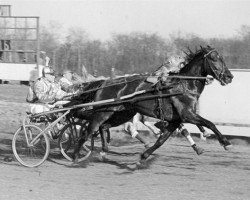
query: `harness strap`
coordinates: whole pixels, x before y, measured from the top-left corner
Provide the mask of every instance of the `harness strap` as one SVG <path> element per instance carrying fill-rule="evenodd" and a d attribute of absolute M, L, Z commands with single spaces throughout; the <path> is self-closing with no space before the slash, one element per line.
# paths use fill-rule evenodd
<path fill-rule="evenodd" d="M 158 105 L 158 110 L 160 117 L 161 121 L 164 122 L 164 114 L 163 107 L 163 103 L 162 96 L 163 98 L 162 93 L 162 86 L 160 81 L 159 81 L 156 86 L 156 89 L 159 96 L 157 99 Z"/>

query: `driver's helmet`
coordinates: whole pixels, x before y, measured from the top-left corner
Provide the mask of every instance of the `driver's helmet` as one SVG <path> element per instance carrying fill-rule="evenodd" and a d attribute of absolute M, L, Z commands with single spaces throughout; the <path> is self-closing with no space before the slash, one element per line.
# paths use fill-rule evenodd
<path fill-rule="evenodd" d="M 42 74 L 44 78 L 45 74 L 48 74 L 55 75 L 55 74 L 54 70 L 50 67 L 44 67 L 42 71 Z"/>

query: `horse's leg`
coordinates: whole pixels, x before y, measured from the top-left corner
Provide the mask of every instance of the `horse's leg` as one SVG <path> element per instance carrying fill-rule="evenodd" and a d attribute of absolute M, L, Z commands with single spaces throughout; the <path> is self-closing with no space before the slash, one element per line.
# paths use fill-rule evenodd
<path fill-rule="evenodd" d="M 211 134 L 210 134 L 201 126 L 197 125 L 198 128 L 202 134 L 200 134 L 200 139 L 205 140 L 207 139 L 205 138 L 211 136 Z"/>
<path fill-rule="evenodd" d="M 107 143 L 109 144 L 111 140 L 111 135 L 109 127 L 106 131 L 107 131 Z"/>
<path fill-rule="evenodd" d="M 99 129 L 101 137 L 102 145 L 102 151 L 104 152 L 108 152 L 108 148 L 107 137 L 107 130 L 109 129 L 104 126 L 101 126 Z"/>
<path fill-rule="evenodd" d="M 217 137 L 217 138 L 220 143 L 224 148 L 226 151 L 231 145 L 231 143 L 227 140 L 225 136 L 223 136 L 213 123 L 210 121 L 201 117 L 200 115 L 190 112 L 186 111 L 188 112 L 185 112 L 182 117 L 183 121 L 189 123 L 205 127 L 213 131 Z"/>
<path fill-rule="evenodd" d="M 100 131 L 96 132 L 95 133 L 91 135 L 91 150 L 93 151 L 94 150 L 95 138 L 98 136 L 99 132 Z"/>
<path fill-rule="evenodd" d="M 153 125 L 149 122 L 147 121 L 143 121 L 143 123 L 147 128 L 148 126 L 148 129 L 152 131 L 155 135 L 157 138 L 159 136 L 161 132 L 160 129 L 159 129 Z"/>
<path fill-rule="evenodd" d="M 128 130 L 132 137 L 137 139 L 142 143 L 144 144 L 145 148 L 149 148 L 149 142 L 142 137 L 137 130 L 137 125 L 140 121 L 141 123 L 142 115 L 138 113 L 136 113 L 136 116 L 135 114 L 132 120 L 132 124 L 131 122 L 127 122 L 128 128 Z"/>
<path fill-rule="evenodd" d="M 141 161 L 145 161 L 152 153 L 162 145 L 164 144 L 164 143 L 170 136 L 173 132 L 177 128 L 179 127 L 180 123 L 168 123 L 170 124 L 166 127 L 164 127 L 164 125 L 160 127 L 157 127 L 161 129 L 162 133 L 158 139 L 155 143 L 154 145 L 149 148 L 144 152 L 142 153 L 141 157 Z"/>
<path fill-rule="evenodd" d="M 77 163 L 78 158 L 78 154 L 79 154 L 81 148 L 87 139 L 89 135 L 88 136 L 88 131 L 84 130 L 86 131 L 84 131 L 81 133 L 80 134 L 80 138 L 77 143 L 75 147 L 74 152 L 72 156 L 72 157 L 75 163 L 76 161 Z"/>
<path fill-rule="evenodd" d="M 95 139 L 93 133 L 91 136 L 91 151 L 95 150 L 94 149 L 94 145 L 95 141 L 94 142 Z"/>
<path fill-rule="evenodd" d="M 114 112 L 104 112 L 106 113 L 101 113 L 98 115 L 96 115 L 95 119 L 91 121 L 90 122 L 87 128 L 87 130 L 82 133 L 81 132 L 81 137 L 78 142 L 74 150 L 74 154 L 73 158 L 75 161 L 75 162 L 77 161 L 77 157 L 82 146 L 87 140 L 90 135 L 92 135 L 99 130 L 100 126 L 106 121 L 108 120 L 113 113 Z"/>
<path fill-rule="evenodd" d="M 160 137 L 159 136 L 161 133 L 160 129 L 156 127 L 156 126 L 152 124 L 148 121 L 146 121 L 146 117 L 144 115 L 140 115 L 139 121 L 145 125 L 149 130 L 153 132 L 156 137 Z"/>
<path fill-rule="evenodd" d="M 183 124 L 180 124 L 179 129 L 181 134 L 185 137 L 186 137 L 186 138 L 189 142 L 191 146 L 198 155 L 202 154 L 204 151 L 205 150 L 197 145 L 196 144 L 192 138 L 190 134 L 186 128 L 185 128 Z"/>
<path fill-rule="evenodd" d="M 135 125 L 131 122 L 126 122 L 125 127 L 125 131 L 129 133 L 132 137 L 132 138 L 136 138 L 137 139 L 142 143 L 144 144 L 145 148 L 149 148 L 149 142 L 142 137 L 138 132 L 135 127 Z"/>

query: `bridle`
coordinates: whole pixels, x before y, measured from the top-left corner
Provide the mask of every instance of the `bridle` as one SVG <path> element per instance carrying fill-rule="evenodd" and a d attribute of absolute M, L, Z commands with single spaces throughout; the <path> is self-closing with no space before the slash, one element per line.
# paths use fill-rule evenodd
<path fill-rule="evenodd" d="M 213 49 L 213 50 L 210 51 L 204 55 L 205 63 L 204 61 L 205 66 L 205 68 L 207 63 L 209 67 L 212 71 L 218 80 L 222 82 L 222 83 L 226 83 L 222 80 L 223 75 L 224 77 L 225 69 L 225 64 L 222 58 L 219 55 L 219 58 L 221 58 L 223 63 L 222 65 L 222 69 L 219 73 L 218 71 L 220 71 L 212 64 L 211 63 L 210 59 L 209 59 L 206 57 L 212 53 L 212 52 L 216 52 L 217 51 Z"/>

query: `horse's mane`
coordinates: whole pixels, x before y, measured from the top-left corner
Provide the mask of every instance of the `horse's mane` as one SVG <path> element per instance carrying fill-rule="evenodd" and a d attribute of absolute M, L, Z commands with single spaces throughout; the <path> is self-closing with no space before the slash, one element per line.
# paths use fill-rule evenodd
<path fill-rule="evenodd" d="M 187 48 L 188 52 L 183 51 L 186 55 L 184 58 L 185 62 L 185 66 L 183 68 L 179 68 L 179 70 L 175 68 L 174 71 L 171 67 L 171 64 L 168 62 L 164 63 L 161 65 L 154 71 L 149 75 L 154 76 L 159 76 L 163 74 L 168 75 L 174 75 L 179 74 L 182 72 L 190 71 L 189 70 L 191 66 L 190 63 L 194 61 L 194 60 L 203 56 L 208 52 L 214 49 L 209 46 L 205 47 L 200 46 L 200 49 L 196 49 L 196 51 L 195 52 L 191 51 L 191 50 L 189 47 Z"/>
<path fill-rule="evenodd" d="M 197 57 L 199 57 L 207 53 L 207 52 L 212 50 L 214 48 L 209 47 L 211 46 L 204 47 L 200 46 L 200 49 L 196 49 L 195 53 L 194 51 L 193 53 L 189 47 L 188 50 L 189 52 L 188 53 L 184 51 L 184 52 L 186 55 L 186 57 L 185 58 L 188 63 L 190 62 Z"/>
<path fill-rule="evenodd" d="M 191 51 L 191 49 L 190 48 L 186 48 L 188 49 L 188 52 L 182 51 L 186 54 L 185 59 L 187 64 L 181 69 L 179 73 L 186 71 L 188 71 L 191 66 L 190 63 L 194 61 L 196 59 L 202 57 L 208 52 L 214 49 L 209 46 L 205 47 L 200 46 L 200 49 L 196 49 L 195 52 Z"/>

